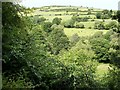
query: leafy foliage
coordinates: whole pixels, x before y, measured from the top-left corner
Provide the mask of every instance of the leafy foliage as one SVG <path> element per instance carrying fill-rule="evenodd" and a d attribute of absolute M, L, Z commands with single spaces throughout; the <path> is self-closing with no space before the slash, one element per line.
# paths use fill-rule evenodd
<path fill-rule="evenodd" d="M 25 25 L 24 18 L 21 18 L 18 14 L 18 10 L 21 9 L 19 6 L 12 3 L 6 2 L 4 2 L 2 3 L 3 7 L 2 9 L 3 11 L 2 15 L 4 19 L 2 25 L 3 23 L 3 27 L 2 32 L 3 30 L 2 37 L 3 37 L 2 42 L 3 40 L 2 47 L 3 47 L 2 50 L 3 50 L 2 55 L 3 55 L 2 59 L 3 69 L 3 73 L 6 79 L 10 77 L 11 76 L 12 76 L 14 77 L 12 78 L 16 78 L 17 76 L 13 76 L 16 73 L 21 72 L 23 72 L 23 69 L 27 67 L 28 67 L 25 57 L 26 46 L 27 38 L 28 40 L 28 35 Z M 20 84 L 21 84 L 20 86 L 23 87 L 27 85 L 23 85 L 22 82 L 26 83 L 29 83 L 29 78 L 27 82 L 25 77 L 23 81 L 22 81 L 19 80 L 15 83 L 14 84 L 15 80 L 13 79 L 13 81 L 12 82 L 10 81 L 12 83 L 15 85 L 16 84 L 18 84 L 17 82 L 21 82 Z M 8 86 L 10 85 L 11 88 L 12 84 L 11 86 L 10 84 L 6 87 L 10 87 Z M 17 88 L 17 86 L 19 87 L 19 85 L 16 85 Z M 20 74 L 21 76 L 21 73 Z M 29 85 L 28 86 L 29 88 Z"/>
<path fill-rule="evenodd" d="M 85 28 L 84 25 L 85 24 L 80 23 L 76 23 L 75 26 L 77 28 Z"/>
<path fill-rule="evenodd" d="M 100 30 L 104 29 L 104 23 L 100 21 L 96 21 L 94 27 L 95 29 L 99 29 Z"/>
<path fill-rule="evenodd" d="M 96 17 L 97 19 L 101 19 L 101 15 L 103 14 L 100 13 L 96 13 Z"/>
<path fill-rule="evenodd" d="M 51 32 L 51 28 L 52 24 L 51 22 L 43 22 L 41 26 L 44 31 L 47 32 Z"/>
<path fill-rule="evenodd" d="M 50 50 L 52 54 L 57 54 L 61 51 L 60 50 L 64 49 L 68 49 L 69 47 L 69 40 L 65 34 L 64 35 L 63 27 L 60 25 L 55 25 L 51 27 L 52 29 L 52 31 L 48 37 L 49 47 L 50 45 Z"/>
<path fill-rule="evenodd" d="M 61 22 L 61 18 L 57 18 L 57 17 L 53 19 L 52 23 L 55 24 L 59 25 Z"/>
<path fill-rule="evenodd" d="M 110 29 L 116 28 L 118 25 L 119 24 L 115 21 L 112 21 L 106 24 L 105 25 L 105 29 L 109 30 Z"/>
<path fill-rule="evenodd" d="M 69 20 L 65 22 L 64 26 L 68 28 L 73 28 L 74 26 L 75 21 L 73 20 Z"/>
<path fill-rule="evenodd" d="M 3 88 L 32 88 L 44 90 L 68 89 L 73 90 L 84 88 L 99 88 L 104 87 L 107 89 L 111 89 L 115 90 L 120 88 L 119 83 L 120 77 L 119 79 L 120 69 L 119 71 L 120 65 L 120 42 L 119 44 L 120 38 L 120 30 L 119 26 L 117 22 L 111 22 L 106 25 L 102 22 L 95 22 L 95 29 L 102 29 L 106 28 L 111 30 L 105 34 L 101 32 L 97 32 L 91 37 L 82 37 L 75 34 L 69 39 L 64 32 L 64 26 L 70 28 L 76 27 L 77 28 L 82 28 L 85 26 L 79 22 L 83 22 L 87 21 L 90 17 L 85 17 L 81 18 L 79 15 L 71 17 L 71 19 L 65 22 L 63 27 L 61 24 L 60 26 L 61 20 L 60 18 L 54 18 L 52 22 L 48 22 L 44 17 L 39 18 L 39 16 L 29 17 L 24 15 L 29 13 L 30 8 L 26 9 L 16 4 L 5 2 L 3 4 L 2 12 L 3 20 L 2 24 L 3 24 L 2 34 L 3 40 L 2 47 L 3 53 L 2 51 L 3 59 L 2 57 L 3 67 Z M 105 63 L 110 63 L 112 67 L 107 75 L 103 77 L 103 81 L 96 79 L 96 70 L 98 63 L 97 61 Z M 105 14 L 105 15 L 111 11 L 104 10 L 101 15 Z M 74 10 L 79 11 L 79 9 L 68 9 L 68 11 Z M 36 10 L 35 8 L 32 9 Z M 99 17 L 102 18 L 102 16 Z"/>
<path fill-rule="evenodd" d="M 95 39 L 96 38 L 92 39 L 91 40 L 92 48 L 95 52 L 96 54 L 96 58 L 95 56 L 96 60 L 98 60 L 100 62 L 109 63 L 110 62 L 109 53 L 108 51 L 110 47 L 109 41 L 103 38 Z"/>
<path fill-rule="evenodd" d="M 118 10 L 117 13 L 117 15 L 116 15 L 119 23 L 120 21 L 120 10 Z"/>

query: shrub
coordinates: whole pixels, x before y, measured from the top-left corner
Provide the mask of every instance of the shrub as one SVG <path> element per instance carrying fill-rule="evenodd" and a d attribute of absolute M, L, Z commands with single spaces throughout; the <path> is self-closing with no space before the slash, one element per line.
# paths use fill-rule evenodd
<path fill-rule="evenodd" d="M 91 21 L 95 21 L 93 18 Z"/>
<path fill-rule="evenodd" d="M 68 28 L 73 28 L 74 26 L 75 21 L 73 20 L 69 20 L 65 22 L 64 26 Z"/>
<path fill-rule="evenodd" d="M 86 17 L 82 18 L 83 23 L 84 22 L 87 22 L 89 18 L 87 17 Z"/>
<path fill-rule="evenodd" d="M 51 53 L 57 55 L 55 54 L 59 54 L 60 50 L 64 49 L 68 49 L 69 45 L 69 40 L 65 34 L 63 30 L 65 28 L 63 26 L 59 25 L 53 25 L 51 28 L 52 30 L 47 39 L 48 39 L 49 47 L 50 47 L 50 51 Z"/>
<path fill-rule="evenodd" d="M 61 22 L 61 18 L 56 17 L 56 18 L 53 19 L 52 23 L 55 24 L 59 25 Z"/>
<path fill-rule="evenodd" d="M 110 45 L 109 41 L 103 38 L 93 38 L 95 39 L 91 39 L 90 41 L 92 45 L 92 49 L 95 51 L 96 55 L 95 59 L 100 62 L 107 63 L 111 62 L 110 61 L 109 52 L 108 53 L 110 46 Z"/>
<path fill-rule="evenodd" d="M 100 12 L 96 13 L 96 17 L 97 19 L 101 19 L 101 17 L 102 13 L 98 13 Z"/>
<path fill-rule="evenodd" d="M 115 28 L 119 25 L 118 24 L 116 21 L 112 21 L 110 22 L 105 24 L 105 29 L 108 30 L 114 28 Z"/>
<path fill-rule="evenodd" d="M 75 34 L 74 34 L 70 37 L 70 41 L 72 45 L 74 45 L 78 42 L 80 38 L 76 32 Z"/>
<path fill-rule="evenodd" d="M 84 25 L 85 24 L 80 23 L 76 23 L 75 26 L 77 28 L 85 28 Z"/>
<path fill-rule="evenodd" d="M 41 26 L 44 31 L 48 32 L 52 31 L 51 30 L 52 23 L 50 22 L 44 22 L 44 24 L 43 22 Z"/>
<path fill-rule="evenodd" d="M 87 27 L 90 29 L 92 29 L 92 27 Z"/>
<path fill-rule="evenodd" d="M 111 17 L 107 14 L 103 14 L 102 16 L 101 14 L 101 18 L 104 19 L 109 19 Z"/>
<path fill-rule="evenodd" d="M 101 31 L 99 31 L 95 33 L 92 37 L 93 38 L 98 38 L 103 36 L 103 32 Z"/>
<path fill-rule="evenodd" d="M 104 29 L 104 23 L 100 21 L 96 21 L 94 27 L 95 29 L 99 29 L 100 30 Z"/>
<path fill-rule="evenodd" d="M 40 23 L 45 21 L 47 19 L 43 17 L 42 17 L 37 19 L 37 23 Z"/>

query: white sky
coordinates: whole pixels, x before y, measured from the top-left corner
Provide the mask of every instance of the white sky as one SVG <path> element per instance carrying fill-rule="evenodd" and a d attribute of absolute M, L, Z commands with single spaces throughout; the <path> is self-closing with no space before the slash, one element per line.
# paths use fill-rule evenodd
<path fill-rule="evenodd" d="M 22 5 L 28 7 L 39 7 L 43 6 L 56 5 L 66 5 L 79 6 L 92 7 L 105 9 L 109 9 L 118 10 L 118 3 L 120 0 L 22 0 Z"/>

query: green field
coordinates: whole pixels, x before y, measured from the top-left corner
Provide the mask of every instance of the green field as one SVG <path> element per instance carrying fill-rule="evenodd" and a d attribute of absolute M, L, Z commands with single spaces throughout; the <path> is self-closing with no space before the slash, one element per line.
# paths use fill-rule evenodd
<path fill-rule="evenodd" d="M 104 35 L 108 30 L 103 30 L 89 29 L 84 29 L 70 28 L 65 28 L 64 31 L 67 36 L 70 37 L 74 34 L 76 34 L 76 33 L 80 36 L 91 36 L 97 32 L 100 31 L 102 31 Z"/>

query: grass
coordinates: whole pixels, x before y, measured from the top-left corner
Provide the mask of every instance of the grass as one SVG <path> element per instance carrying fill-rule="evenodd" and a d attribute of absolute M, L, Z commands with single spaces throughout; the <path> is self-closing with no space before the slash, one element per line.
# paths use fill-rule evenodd
<path fill-rule="evenodd" d="M 94 28 L 94 26 L 95 22 L 87 21 L 89 22 L 79 22 L 83 24 L 84 24 L 85 28 L 88 29 L 89 27 Z"/>
<path fill-rule="evenodd" d="M 63 20 L 68 20 L 73 16 L 69 15 L 66 15 L 62 16 L 43 16 L 47 19 L 49 20 L 47 21 L 51 21 L 56 17 L 61 18 Z"/>
<path fill-rule="evenodd" d="M 104 35 L 108 30 L 102 30 L 90 29 L 86 29 L 72 28 L 64 28 L 64 31 L 67 36 L 70 37 L 74 34 L 76 34 L 76 33 L 80 36 L 91 36 L 95 33 L 99 31 L 102 31 Z"/>

